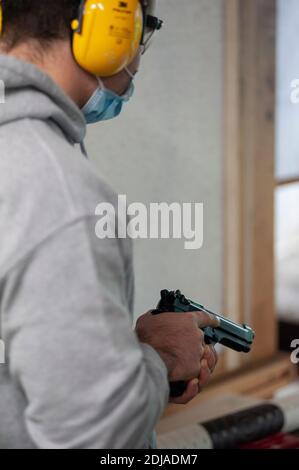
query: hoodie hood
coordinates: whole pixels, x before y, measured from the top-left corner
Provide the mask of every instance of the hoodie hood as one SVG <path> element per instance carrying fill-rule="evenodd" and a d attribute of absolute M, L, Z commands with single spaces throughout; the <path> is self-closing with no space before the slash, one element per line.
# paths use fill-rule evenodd
<path fill-rule="evenodd" d="M 57 124 L 69 140 L 75 143 L 82 143 L 86 133 L 86 124 L 84 116 L 76 105 L 50 77 L 32 64 L 15 58 L 10 56 L 0 55 L 0 80 L 2 80 L 5 88 L 5 103 L 0 104 L 0 126 L 4 124 L 23 119 L 51 120 Z"/>

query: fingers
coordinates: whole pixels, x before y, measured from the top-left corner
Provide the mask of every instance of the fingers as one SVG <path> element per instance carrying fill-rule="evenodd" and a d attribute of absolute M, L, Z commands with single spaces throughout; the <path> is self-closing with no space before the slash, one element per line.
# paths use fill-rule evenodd
<path fill-rule="evenodd" d="M 201 368 L 199 378 L 199 387 L 201 388 L 205 386 L 210 380 L 211 375 L 213 372 L 216 366 L 218 359 L 218 357 L 216 351 L 214 347 L 210 345 L 205 345 L 205 349 L 204 351 L 203 358 L 201 361 Z"/>
<path fill-rule="evenodd" d="M 200 393 L 201 389 L 209 383 L 211 376 L 212 372 L 216 366 L 217 360 L 217 355 L 212 346 L 206 346 L 206 354 L 209 358 L 209 363 L 206 358 L 202 359 L 201 364 L 200 374 L 198 379 L 194 379 L 189 381 L 185 393 L 180 397 L 174 398 L 170 398 L 170 402 L 176 404 L 186 404 L 196 397 Z"/>
<path fill-rule="evenodd" d="M 215 368 L 217 363 L 218 357 L 216 352 L 213 346 L 209 345 L 204 345 L 204 352 L 203 357 L 200 363 L 200 371 L 198 379 L 194 379 L 189 381 L 185 392 L 181 397 L 173 398 L 169 399 L 171 403 L 180 404 L 186 404 L 193 399 L 200 393 L 201 389 L 207 385 L 210 381 L 211 375 Z"/>
<path fill-rule="evenodd" d="M 211 371 L 209 367 L 206 359 L 203 359 L 201 362 L 201 368 L 199 378 L 199 388 L 201 391 L 201 388 L 207 385 L 210 380 L 211 375 Z"/>
<path fill-rule="evenodd" d="M 208 366 L 211 372 L 213 372 L 216 366 L 218 360 L 218 356 L 214 347 L 215 346 L 209 345 L 205 345 L 204 350 L 203 359 L 206 359 L 207 363 Z"/>
<path fill-rule="evenodd" d="M 174 398 L 170 398 L 169 402 L 176 404 L 186 404 L 196 397 L 198 395 L 199 391 L 199 380 L 197 379 L 193 379 L 188 382 L 187 387 L 183 395 L 179 397 Z"/>
<path fill-rule="evenodd" d="M 220 322 L 219 318 L 215 315 L 210 314 L 206 312 L 200 311 L 195 311 L 197 312 L 192 312 L 192 314 L 197 324 L 198 328 L 201 328 L 209 326 L 215 328 L 219 327 L 220 323 Z"/>

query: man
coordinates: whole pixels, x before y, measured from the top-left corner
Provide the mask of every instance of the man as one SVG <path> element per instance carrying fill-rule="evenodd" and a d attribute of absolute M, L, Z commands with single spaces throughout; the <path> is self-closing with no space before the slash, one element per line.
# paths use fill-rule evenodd
<path fill-rule="evenodd" d="M 79 0 L 2 0 L 2 32 L 0 40 L 0 79 L 5 82 L 6 99 L 0 108 L 0 286 L 1 336 L 6 346 L 6 364 L 0 367 L 0 448 L 56 448 L 60 449 L 85 448 L 138 448 L 148 446 L 152 432 L 169 399 L 169 381 L 183 380 L 187 382 L 187 391 L 173 402 L 184 404 L 195 397 L 207 382 L 217 360 L 213 348 L 205 345 L 201 326 L 217 326 L 217 321 L 202 313 L 179 315 L 172 313 L 154 316 L 150 313 L 141 316 L 132 332 L 133 285 L 131 242 L 127 239 L 98 239 L 95 235 L 95 208 L 102 201 L 116 205 L 117 195 L 99 177 L 85 157 L 83 143 L 87 123 L 115 117 L 132 94 L 132 81 L 140 62 L 140 47 L 129 64 L 111 76 L 97 77 L 82 67 L 74 57 L 71 24 L 78 16 Z"/>

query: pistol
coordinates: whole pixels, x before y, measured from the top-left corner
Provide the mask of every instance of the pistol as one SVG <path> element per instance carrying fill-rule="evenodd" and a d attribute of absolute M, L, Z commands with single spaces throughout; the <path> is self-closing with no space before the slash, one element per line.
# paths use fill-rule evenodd
<path fill-rule="evenodd" d="M 198 303 L 186 298 L 179 290 L 175 291 L 161 290 L 161 298 L 156 309 L 152 311 L 153 315 L 169 312 L 176 312 L 181 313 L 197 311 L 205 312 L 218 318 L 220 324 L 218 328 L 207 327 L 203 328 L 204 335 L 206 344 L 215 344 L 219 343 L 233 350 L 246 353 L 250 352 L 253 342 L 255 334 L 253 330 L 248 325 L 240 325 L 220 315 L 215 313 Z M 186 388 L 186 383 L 182 381 L 170 383 L 170 397 L 178 397 L 182 395 Z"/>

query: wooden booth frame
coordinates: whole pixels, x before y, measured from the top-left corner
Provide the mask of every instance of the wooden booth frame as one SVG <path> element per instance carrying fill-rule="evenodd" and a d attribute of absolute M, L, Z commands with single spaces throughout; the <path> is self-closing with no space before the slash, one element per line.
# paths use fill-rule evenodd
<path fill-rule="evenodd" d="M 288 356 L 278 353 L 278 327 L 274 299 L 274 220 L 275 172 L 276 46 L 276 0 L 223 0 L 224 16 L 223 46 L 224 66 L 224 159 L 225 183 L 224 298 L 224 311 L 233 320 L 239 323 L 248 323 L 256 332 L 255 344 L 250 355 L 241 355 L 227 349 L 221 356 L 215 377 L 210 386 L 186 407 L 171 405 L 166 412 L 165 421 L 159 425 L 162 430 L 171 414 L 187 411 L 203 401 L 223 393 L 241 393 L 269 399 L 276 389 L 293 381 L 297 373 Z"/>

